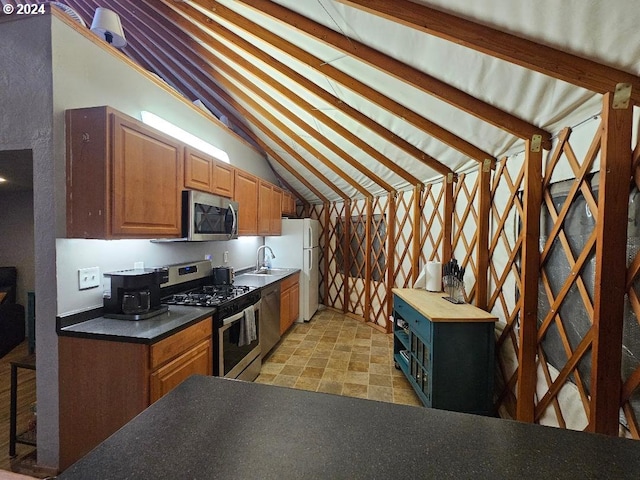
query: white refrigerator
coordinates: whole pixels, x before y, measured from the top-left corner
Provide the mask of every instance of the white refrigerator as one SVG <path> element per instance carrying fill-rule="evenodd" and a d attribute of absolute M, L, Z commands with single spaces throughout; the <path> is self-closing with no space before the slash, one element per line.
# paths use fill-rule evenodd
<path fill-rule="evenodd" d="M 319 302 L 319 247 L 320 225 L 319 221 L 314 219 L 282 219 L 282 236 L 265 238 L 265 243 L 273 250 L 275 257 L 272 261 L 273 268 L 297 268 L 301 269 L 300 278 L 300 316 L 297 321 L 309 321 L 318 308 Z"/>

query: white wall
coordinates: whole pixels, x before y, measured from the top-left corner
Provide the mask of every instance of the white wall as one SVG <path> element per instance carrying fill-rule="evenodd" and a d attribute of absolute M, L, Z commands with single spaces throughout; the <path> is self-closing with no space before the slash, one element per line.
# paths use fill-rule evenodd
<path fill-rule="evenodd" d="M 0 194 L 0 247 L 0 266 L 14 266 L 18 269 L 17 288 L 17 302 L 27 307 L 27 292 L 35 289 L 34 233 L 33 191 L 16 191 Z"/>
<path fill-rule="evenodd" d="M 58 310 L 61 314 L 75 312 L 102 306 L 103 291 L 109 288 L 108 278 L 104 277 L 102 287 L 82 291 L 78 291 L 78 268 L 99 266 L 101 273 L 129 268 L 133 267 L 134 262 L 142 261 L 146 267 L 159 266 L 204 259 L 206 255 L 212 255 L 212 265 L 223 265 L 223 253 L 228 250 L 229 264 L 236 270 L 255 265 L 257 248 L 263 244 L 263 237 L 242 237 L 236 240 L 217 242 L 192 242 L 179 245 L 172 243 L 152 243 L 148 240 L 112 240 L 57 239 Z"/>

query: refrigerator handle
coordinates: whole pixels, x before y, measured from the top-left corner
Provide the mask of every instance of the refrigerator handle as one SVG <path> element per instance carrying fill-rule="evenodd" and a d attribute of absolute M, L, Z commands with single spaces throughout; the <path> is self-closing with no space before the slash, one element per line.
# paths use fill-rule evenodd
<path fill-rule="evenodd" d="M 309 226 L 308 229 L 308 243 L 307 247 L 309 248 L 313 247 L 312 230 L 311 226 Z"/>
<path fill-rule="evenodd" d="M 308 251 L 308 270 L 310 273 L 313 269 L 312 260 L 312 251 L 310 248 Z"/>

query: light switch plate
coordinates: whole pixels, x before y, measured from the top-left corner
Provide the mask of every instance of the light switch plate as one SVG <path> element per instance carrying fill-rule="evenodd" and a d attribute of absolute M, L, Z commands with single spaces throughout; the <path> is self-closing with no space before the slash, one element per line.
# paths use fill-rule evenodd
<path fill-rule="evenodd" d="M 100 272 L 99 267 L 91 267 L 87 268 L 83 268 L 78 270 L 78 286 L 79 290 L 84 290 L 98 287 L 100 284 Z"/>

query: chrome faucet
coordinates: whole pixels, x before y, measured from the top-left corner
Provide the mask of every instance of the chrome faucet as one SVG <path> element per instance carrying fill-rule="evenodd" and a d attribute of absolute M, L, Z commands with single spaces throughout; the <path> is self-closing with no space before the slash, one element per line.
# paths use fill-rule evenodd
<path fill-rule="evenodd" d="M 260 251 L 266 249 L 268 249 L 270 253 L 272 258 L 276 258 L 275 255 L 270 247 L 266 245 L 261 245 L 263 246 L 258 247 L 257 252 L 256 271 L 261 269 L 260 260 Z M 265 260 L 264 255 L 267 255 L 264 252 L 263 257 L 263 265 L 264 267 Z"/>

